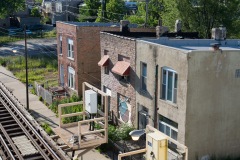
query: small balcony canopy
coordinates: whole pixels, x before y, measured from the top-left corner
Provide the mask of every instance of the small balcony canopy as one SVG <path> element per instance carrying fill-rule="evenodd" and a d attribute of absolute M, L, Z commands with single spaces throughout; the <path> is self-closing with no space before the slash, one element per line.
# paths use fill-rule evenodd
<path fill-rule="evenodd" d="M 128 76 L 130 73 L 130 63 L 128 62 L 122 61 L 118 61 L 114 66 L 112 69 L 112 73 L 113 72 L 121 76 Z"/>
<path fill-rule="evenodd" d="M 103 67 L 108 66 L 109 62 L 109 56 L 108 55 L 104 55 L 98 63 L 99 66 Z"/>

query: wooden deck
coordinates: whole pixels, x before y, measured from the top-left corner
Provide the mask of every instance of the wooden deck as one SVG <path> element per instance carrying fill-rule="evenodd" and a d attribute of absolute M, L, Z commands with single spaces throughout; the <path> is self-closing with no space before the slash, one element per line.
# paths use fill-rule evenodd
<path fill-rule="evenodd" d="M 80 144 L 79 141 L 79 137 L 78 140 L 75 144 L 74 142 L 74 144 L 70 142 L 70 140 L 72 137 L 73 136 L 77 136 L 77 138 L 79 134 L 78 131 L 78 126 L 72 126 L 74 127 L 62 128 L 59 127 L 52 130 L 63 140 L 63 142 L 73 150 L 79 150 L 86 149 L 86 148 L 94 146 L 99 144 L 106 143 L 104 135 L 100 133 L 95 133 L 84 135 L 82 135 Z M 85 132 L 89 132 L 89 125 L 81 125 L 81 131 L 87 133 Z"/>

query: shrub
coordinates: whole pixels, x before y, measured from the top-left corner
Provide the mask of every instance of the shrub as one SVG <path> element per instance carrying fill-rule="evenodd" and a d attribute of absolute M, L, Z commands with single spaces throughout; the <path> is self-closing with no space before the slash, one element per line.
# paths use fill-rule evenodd
<path fill-rule="evenodd" d="M 43 99 L 41 95 L 39 98 L 39 101 L 43 101 Z"/>
<path fill-rule="evenodd" d="M 54 133 L 48 123 L 43 123 L 41 126 L 45 131 L 48 135 L 52 135 Z"/>

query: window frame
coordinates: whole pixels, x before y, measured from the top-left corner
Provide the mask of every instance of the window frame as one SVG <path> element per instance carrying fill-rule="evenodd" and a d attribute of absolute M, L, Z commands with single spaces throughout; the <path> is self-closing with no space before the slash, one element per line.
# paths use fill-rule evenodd
<path fill-rule="evenodd" d="M 68 87 L 74 90 L 75 90 L 75 70 L 71 67 L 69 65 L 68 70 Z M 73 80 L 70 79 L 71 77 L 72 79 Z"/>
<path fill-rule="evenodd" d="M 178 137 L 178 128 L 175 127 L 178 127 L 178 124 L 175 122 L 159 114 L 158 129 L 160 131 L 173 139 L 177 141 Z M 171 148 L 177 148 L 176 144 L 173 143 L 169 141 L 168 143 Z M 176 138 L 173 137 L 173 132 L 177 133 L 176 134 Z M 163 127 L 163 131 L 160 130 L 161 127 L 159 126 L 162 125 Z M 167 132 L 167 126 L 169 129 L 169 135 Z M 171 125 L 170 123 L 173 123 L 175 126 Z M 162 120 L 161 118 L 162 116 Z M 171 122 L 169 123 L 167 122 Z"/>
<path fill-rule="evenodd" d="M 141 90 L 143 91 L 147 91 L 147 63 L 141 62 L 140 61 L 141 65 L 140 71 L 140 75 L 141 79 L 140 77 L 141 81 L 140 79 L 141 86 Z M 143 75 L 143 68 L 144 64 L 146 67 L 146 75 Z M 145 81 L 145 89 L 143 86 L 143 78 Z"/>
<path fill-rule="evenodd" d="M 160 98 L 167 101 L 174 103 L 177 103 L 177 91 L 178 75 L 176 71 L 168 67 L 162 67 L 161 82 L 161 96 Z M 168 95 L 169 90 L 168 92 L 169 84 L 169 73 L 172 73 L 172 83 L 170 87 L 171 87 L 171 93 L 172 91 L 171 98 L 168 97 L 169 93 Z M 166 73 L 166 80 L 164 80 L 164 70 Z"/>
<path fill-rule="evenodd" d="M 67 56 L 68 58 L 73 60 L 74 58 L 74 43 L 72 39 L 68 39 L 68 45 Z"/>

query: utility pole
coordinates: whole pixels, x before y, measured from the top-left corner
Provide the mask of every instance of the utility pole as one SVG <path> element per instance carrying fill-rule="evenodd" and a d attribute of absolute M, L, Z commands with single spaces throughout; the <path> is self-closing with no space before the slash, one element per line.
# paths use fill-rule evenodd
<path fill-rule="evenodd" d="M 66 6 L 66 21 L 68 21 L 68 11 L 69 1 L 66 1 L 67 5 Z"/>
<path fill-rule="evenodd" d="M 146 0 L 146 9 L 145 22 L 144 26 L 147 27 L 148 15 L 148 6 L 149 0 Z"/>
<path fill-rule="evenodd" d="M 105 18 L 105 14 L 106 6 L 105 0 L 102 0 L 102 8 L 101 19 L 104 19 Z"/>
<path fill-rule="evenodd" d="M 28 56 L 27 51 L 27 38 L 26 29 L 26 25 L 24 25 L 24 30 L 25 44 L 25 62 L 26 76 L 26 105 L 28 112 L 29 110 L 29 101 L 28 86 L 28 61 L 27 54 Z"/>

